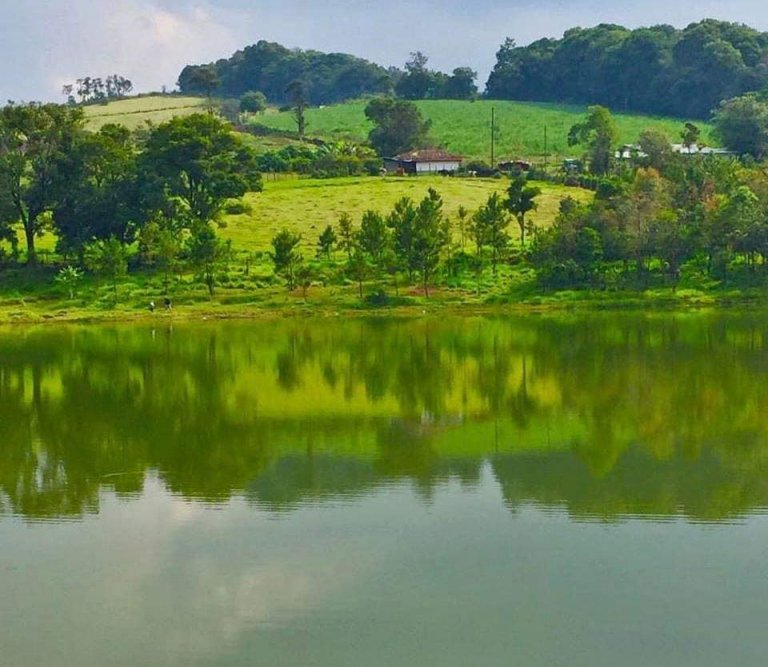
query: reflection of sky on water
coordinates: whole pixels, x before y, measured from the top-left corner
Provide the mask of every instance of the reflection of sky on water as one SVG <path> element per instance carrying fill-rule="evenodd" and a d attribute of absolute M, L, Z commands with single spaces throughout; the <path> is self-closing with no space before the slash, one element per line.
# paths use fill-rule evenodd
<path fill-rule="evenodd" d="M 83 667 L 145 665 L 439 665 L 494 664 L 557 665 L 567 653 L 570 665 L 761 665 L 766 645 L 763 620 L 768 609 L 768 519 L 758 515 L 738 525 L 696 525 L 680 520 L 632 521 L 616 524 L 573 522 L 565 513 L 524 504 L 510 515 L 489 465 L 470 489 L 455 480 L 439 486 L 428 502 L 407 484 L 385 486 L 366 496 L 303 505 L 288 513 L 275 514 L 238 499 L 211 509 L 173 497 L 154 479 L 148 480 L 142 497 L 124 502 L 105 493 L 99 514 L 80 523 L 25 525 L 9 519 L 0 521 L 0 594 L 14 603 L 0 605 L 0 642 L 9 665 L 77 664 Z"/>

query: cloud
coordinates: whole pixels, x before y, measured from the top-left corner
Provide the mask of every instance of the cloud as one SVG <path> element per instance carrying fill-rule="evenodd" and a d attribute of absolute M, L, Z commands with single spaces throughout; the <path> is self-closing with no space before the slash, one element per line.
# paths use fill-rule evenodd
<path fill-rule="evenodd" d="M 85 75 L 102 76 L 118 73 L 133 80 L 139 90 L 153 90 L 165 85 L 172 89 L 183 66 L 192 62 L 216 59 L 237 49 L 243 39 L 235 27 L 226 24 L 225 17 L 211 11 L 204 5 L 165 6 L 156 0 L 135 0 L 93 3 L 89 0 L 73 0 L 68 3 L 33 0 L 18 18 L 19 30 L 8 36 L 12 51 L 21 54 L 21 60 L 2 64 L 2 92 L 5 97 L 57 99 L 62 84 Z"/>
<path fill-rule="evenodd" d="M 140 91 L 174 85 L 181 68 L 186 64 L 214 61 L 260 39 L 282 42 L 287 46 L 353 53 L 385 65 L 402 65 L 411 51 L 422 50 L 430 56 L 432 65 L 445 71 L 464 64 L 479 70 L 483 82 L 494 63 L 496 50 L 508 35 L 523 44 L 544 36 L 558 36 L 574 25 L 588 26 L 603 22 L 620 23 L 632 27 L 666 22 L 680 27 L 706 17 L 744 22 L 768 31 L 768 7 L 763 0 L 680 0 L 674 4 L 664 0 L 615 0 L 611 3 L 588 0 L 458 0 L 392 0 L 380 3 L 360 0 L 208 0 L 28 0 L 5 7 L 0 32 L 7 56 L 0 64 L 0 94 L 8 97 L 57 99 L 61 82 L 83 76 L 119 73 L 132 79 Z"/>

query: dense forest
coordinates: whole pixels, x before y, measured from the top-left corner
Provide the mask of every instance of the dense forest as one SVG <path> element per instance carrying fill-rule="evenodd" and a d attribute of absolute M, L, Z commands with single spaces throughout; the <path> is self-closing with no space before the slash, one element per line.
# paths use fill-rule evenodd
<path fill-rule="evenodd" d="M 392 89 L 392 81 L 386 69 L 362 59 L 350 55 L 337 53 L 331 54 L 287 48 L 275 43 L 261 41 L 235 53 L 231 58 L 221 60 L 211 65 L 189 65 L 182 71 L 178 83 L 180 90 L 185 93 L 208 93 L 206 78 L 200 76 L 201 72 L 213 69 L 215 73 L 217 93 L 225 96 L 238 97 L 249 91 L 260 91 L 273 103 L 291 102 L 292 97 L 287 88 L 294 82 L 300 80 L 305 84 L 310 102 L 317 105 L 334 103 L 370 94 L 386 93 Z"/>
<path fill-rule="evenodd" d="M 583 104 L 602 104 L 616 110 L 628 110 L 682 117 L 706 118 L 722 101 L 752 91 L 762 90 L 768 83 L 768 35 L 743 25 L 708 19 L 679 30 L 667 25 L 630 30 L 620 26 L 604 24 L 589 29 L 575 28 L 567 31 L 562 39 L 543 39 L 520 48 L 508 39 L 498 52 L 496 65 L 487 83 L 486 95 L 491 98 Z"/>

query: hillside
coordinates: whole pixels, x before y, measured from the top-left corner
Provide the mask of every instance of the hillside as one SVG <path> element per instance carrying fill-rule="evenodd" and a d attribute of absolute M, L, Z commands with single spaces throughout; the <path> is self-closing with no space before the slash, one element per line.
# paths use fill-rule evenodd
<path fill-rule="evenodd" d="M 417 201 L 424 197 L 430 187 L 435 188 L 444 198 L 446 215 L 455 223 L 459 205 L 473 211 L 485 203 L 490 194 L 496 191 L 501 192 L 508 186 L 508 181 L 493 179 L 467 179 L 436 177 L 402 178 L 380 178 L 362 177 L 324 180 L 302 179 L 266 180 L 264 193 L 247 195 L 245 200 L 250 209 L 247 213 L 227 216 L 221 234 L 232 241 L 235 250 L 256 252 L 268 250 L 271 238 L 280 230 L 285 229 L 304 235 L 304 252 L 313 253 L 319 235 L 328 224 L 336 224 L 340 215 L 346 211 L 357 225 L 365 211 L 370 209 L 387 214 L 398 199 L 407 196 Z M 585 190 L 540 183 L 543 192 L 538 201 L 538 210 L 529 216 L 531 220 L 541 226 L 550 226 L 558 210 L 561 199 L 568 196 L 584 201 L 591 199 L 592 194 Z M 515 236 L 515 227 L 510 225 L 510 233 Z M 453 232 L 458 235 L 457 224 Z"/>
<path fill-rule="evenodd" d="M 496 156 L 500 159 L 519 157 L 532 158 L 541 156 L 545 153 L 544 135 L 546 127 L 548 138 L 548 153 L 553 156 L 579 156 L 582 149 L 567 146 L 568 130 L 585 114 L 585 107 L 548 104 L 502 101 L 475 101 L 434 100 L 416 102 L 424 116 L 433 122 L 432 134 L 435 143 L 469 158 L 489 160 L 491 110 L 495 107 L 497 124 Z M 308 134 L 322 138 L 364 141 L 371 127 L 364 114 L 366 101 L 357 101 L 344 104 L 310 109 L 307 113 Z M 665 131 L 673 142 L 678 138 L 685 120 L 629 114 L 614 114 L 622 143 L 633 143 L 644 129 L 653 128 Z M 291 112 L 271 111 L 253 121 L 270 127 L 286 130 L 296 129 Z M 712 145 L 711 127 L 705 123 L 699 123 L 705 141 Z"/>
<path fill-rule="evenodd" d="M 112 123 L 120 124 L 132 129 L 137 129 L 149 121 L 155 124 L 162 123 L 174 117 L 195 113 L 205 110 L 207 101 L 203 98 L 187 96 L 156 95 L 129 98 L 104 104 L 85 105 L 84 109 L 89 128 L 96 130 L 104 125 Z"/>

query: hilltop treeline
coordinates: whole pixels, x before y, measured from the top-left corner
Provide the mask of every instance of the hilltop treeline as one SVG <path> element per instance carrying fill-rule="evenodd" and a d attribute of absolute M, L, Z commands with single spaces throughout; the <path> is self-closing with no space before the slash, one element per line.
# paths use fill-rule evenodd
<path fill-rule="evenodd" d="M 496 65 L 487 83 L 486 96 L 493 98 L 583 104 L 602 104 L 618 110 L 628 110 L 683 117 L 705 118 L 724 100 L 764 88 L 768 83 L 768 35 L 741 24 L 705 20 L 681 30 L 666 25 L 630 30 L 621 26 L 604 24 L 589 29 L 575 28 L 567 31 L 562 39 L 542 39 L 523 48 L 508 39 L 498 52 Z"/>
<path fill-rule="evenodd" d="M 329 104 L 359 97 L 368 94 L 388 93 L 392 87 L 392 81 L 387 69 L 355 56 L 340 53 L 328 54 L 309 50 L 289 49 L 279 44 L 261 41 L 256 44 L 235 53 L 231 58 L 220 60 L 210 65 L 191 65 L 184 68 L 178 80 L 179 89 L 185 93 L 207 93 L 206 85 L 201 81 L 200 71 L 213 68 L 218 79 L 218 93 L 224 96 L 238 97 L 249 91 L 262 91 L 271 102 L 280 103 L 292 101 L 287 90 L 291 83 L 300 79 L 306 85 L 309 101 L 313 104 Z"/>
<path fill-rule="evenodd" d="M 615 109 L 690 118 L 705 118 L 724 100 L 768 87 L 768 35 L 745 25 L 707 19 L 681 30 L 665 25 L 636 29 L 608 24 L 568 30 L 561 39 L 545 38 L 522 47 L 509 38 L 501 47 L 484 93 L 487 98 L 582 104 L 601 104 Z M 275 43 L 261 41 L 213 64 L 185 66 L 177 85 L 183 93 L 210 93 L 210 79 L 200 73 L 213 73 L 219 95 L 237 97 L 249 91 L 262 91 L 273 104 L 293 102 L 287 89 L 294 80 L 306 84 L 310 105 L 337 103 L 367 95 L 392 93 L 407 99 L 448 98 L 469 99 L 477 92 L 473 81 L 477 74 L 467 67 L 457 68 L 452 76 L 426 68 L 427 57 L 416 50 L 403 68 L 386 68 L 352 55 L 290 49 Z"/>

